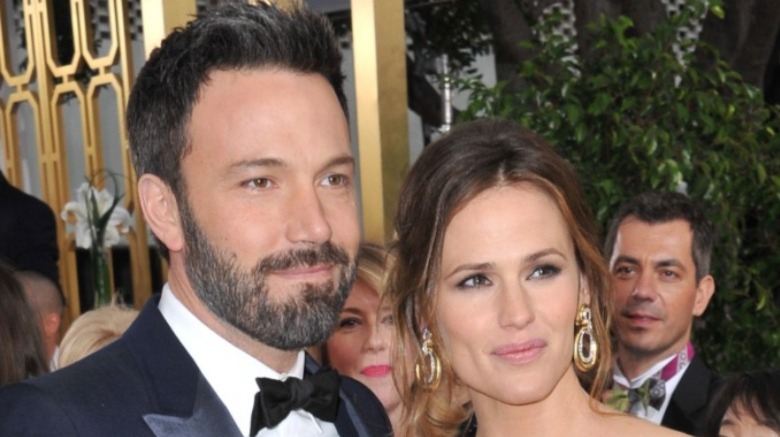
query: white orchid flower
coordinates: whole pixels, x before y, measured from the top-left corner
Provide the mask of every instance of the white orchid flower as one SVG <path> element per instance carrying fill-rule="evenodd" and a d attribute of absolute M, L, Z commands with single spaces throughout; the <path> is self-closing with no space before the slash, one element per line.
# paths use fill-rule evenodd
<path fill-rule="evenodd" d="M 85 182 L 79 188 L 76 192 L 76 198 L 80 201 L 70 201 L 65 205 L 61 214 L 61 218 L 67 222 L 71 221 L 75 221 L 75 237 L 77 247 L 84 248 L 90 248 L 91 244 L 91 237 L 90 228 L 85 195 L 89 189 L 89 184 Z"/>
<path fill-rule="evenodd" d="M 105 232 L 104 239 L 105 247 L 110 247 L 120 242 L 121 234 L 127 233 L 132 225 L 132 220 L 128 211 L 124 208 L 120 206 L 116 206 L 112 212 Z"/>
<path fill-rule="evenodd" d="M 105 227 L 102 231 L 103 237 L 103 246 L 107 248 L 116 244 L 120 241 L 122 233 L 128 232 L 132 222 L 131 216 L 127 210 L 117 204 L 114 197 L 106 189 L 98 190 L 88 182 L 84 182 L 76 191 L 76 200 L 69 202 L 65 205 L 61 214 L 62 219 L 68 222 L 75 222 L 75 238 L 77 247 L 88 249 L 92 247 L 94 239 L 101 234 L 99 227 L 102 221 Z M 92 210 L 91 202 L 94 198 L 96 211 Z M 110 211 L 110 216 L 106 221 L 106 216 Z"/>

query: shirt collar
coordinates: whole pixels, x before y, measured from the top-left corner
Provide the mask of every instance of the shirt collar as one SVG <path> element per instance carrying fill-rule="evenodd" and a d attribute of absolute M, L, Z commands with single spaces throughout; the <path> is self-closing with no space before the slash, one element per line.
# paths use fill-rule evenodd
<path fill-rule="evenodd" d="M 676 353 L 656 363 L 644 373 L 630 380 L 624 375 L 617 360 L 615 362 L 613 378 L 615 382 L 629 388 L 638 388 L 648 379 L 658 373 L 660 373 L 663 368 L 676 357 Z"/>
<path fill-rule="evenodd" d="M 305 355 L 303 351 L 299 351 L 295 365 L 287 372 L 280 374 L 226 340 L 209 328 L 194 315 L 175 297 L 168 284 L 165 284 L 158 308 L 176 336 L 193 359 L 203 375 L 226 407 L 243 434 L 248 436 L 254 398 L 259 388 L 253 383 L 257 377 L 264 377 L 283 380 L 289 377 L 303 378 L 304 371 Z M 228 372 L 224 363 L 230 363 Z"/>

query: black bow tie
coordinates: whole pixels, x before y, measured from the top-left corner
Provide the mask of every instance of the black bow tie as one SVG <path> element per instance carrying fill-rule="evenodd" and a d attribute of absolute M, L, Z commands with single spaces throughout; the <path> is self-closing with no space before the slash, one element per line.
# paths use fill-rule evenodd
<path fill-rule="evenodd" d="M 263 427 L 271 428 L 277 425 L 288 416 L 291 411 L 301 409 L 306 410 L 321 420 L 331 422 L 335 420 L 338 410 L 340 377 L 335 371 L 323 369 L 315 374 L 310 376 L 303 380 L 291 377 L 283 381 L 267 378 L 257 378 L 256 381 L 260 390 L 255 396 L 255 400 L 252 415 L 250 435 L 255 436 Z"/>

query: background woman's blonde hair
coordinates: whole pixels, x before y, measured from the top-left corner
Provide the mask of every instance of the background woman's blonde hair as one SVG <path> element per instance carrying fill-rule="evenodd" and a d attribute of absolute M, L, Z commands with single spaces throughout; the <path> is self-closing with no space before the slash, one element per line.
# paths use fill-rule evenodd
<path fill-rule="evenodd" d="M 383 296 L 386 283 L 388 255 L 387 249 L 383 246 L 375 243 L 365 242 L 360 245 L 357 257 L 357 279 L 362 281 L 378 294 L 380 298 Z"/>
<path fill-rule="evenodd" d="M 362 242 L 359 247 L 357 257 L 357 262 L 356 279 L 353 285 L 353 289 L 359 280 L 369 287 L 380 298 L 380 306 L 383 305 L 383 297 L 387 282 L 387 275 L 390 259 L 388 253 L 388 249 L 384 246 L 376 243 L 368 242 Z M 325 365 L 329 365 L 327 346 L 327 341 L 319 345 L 314 346 L 307 348 L 307 352 L 318 362 Z"/>
<path fill-rule="evenodd" d="M 121 336 L 135 319 L 139 312 L 131 308 L 115 305 L 111 305 L 88 311 L 76 319 L 66 333 L 60 345 L 60 354 L 58 364 L 59 368 L 69 365 L 89 355 L 111 343 Z"/>
<path fill-rule="evenodd" d="M 430 329 L 435 348 L 442 362 L 442 382 L 435 391 L 425 391 L 416 384 L 401 387 L 410 428 L 418 435 L 427 437 L 454 435 L 471 412 L 469 408 L 451 400 L 461 385 L 453 370 L 450 357 L 437 326 L 435 313 L 443 243 L 446 230 L 453 217 L 471 200 L 489 188 L 521 184 L 532 186 L 542 191 L 556 203 L 565 221 L 574 245 L 578 267 L 584 280 L 581 286 L 588 290 L 596 340 L 599 346 L 598 364 L 587 373 L 575 370 L 583 386 L 589 389 L 593 408 L 611 373 L 612 359 L 610 353 L 609 325 L 610 309 L 612 304 L 609 272 L 600 250 L 597 233 L 576 174 L 571 166 L 539 136 L 511 122 L 498 120 L 481 120 L 461 125 L 425 149 L 410 171 L 401 189 L 395 224 L 396 238 L 393 248 L 394 261 L 387 290 L 399 338 L 411 338 L 415 350 L 406 350 L 406 342 L 396 342 L 396 360 L 403 360 L 410 355 L 421 360 L 420 340 L 423 329 Z M 575 330 L 572 319 L 572 337 Z"/>

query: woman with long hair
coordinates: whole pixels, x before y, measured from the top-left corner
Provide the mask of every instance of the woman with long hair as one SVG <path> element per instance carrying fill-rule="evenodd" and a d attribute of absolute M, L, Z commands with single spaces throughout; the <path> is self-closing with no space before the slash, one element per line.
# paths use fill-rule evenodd
<path fill-rule="evenodd" d="M 407 422 L 417 436 L 478 435 L 568 436 L 573 435 L 623 436 L 628 435 L 672 435 L 676 433 L 609 409 L 597 401 L 611 372 L 609 337 L 610 276 L 598 246 L 597 235 L 575 172 L 542 138 L 508 121 L 482 120 L 462 125 L 426 148 L 408 174 L 400 194 L 396 220 L 395 265 L 388 290 L 399 338 L 413 338 L 414 348 L 397 341 L 398 356 L 415 358 L 414 384 L 403 392 Z M 460 386 L 469 393 L 470 403 L 464 406 L 451 400 Z"/>

